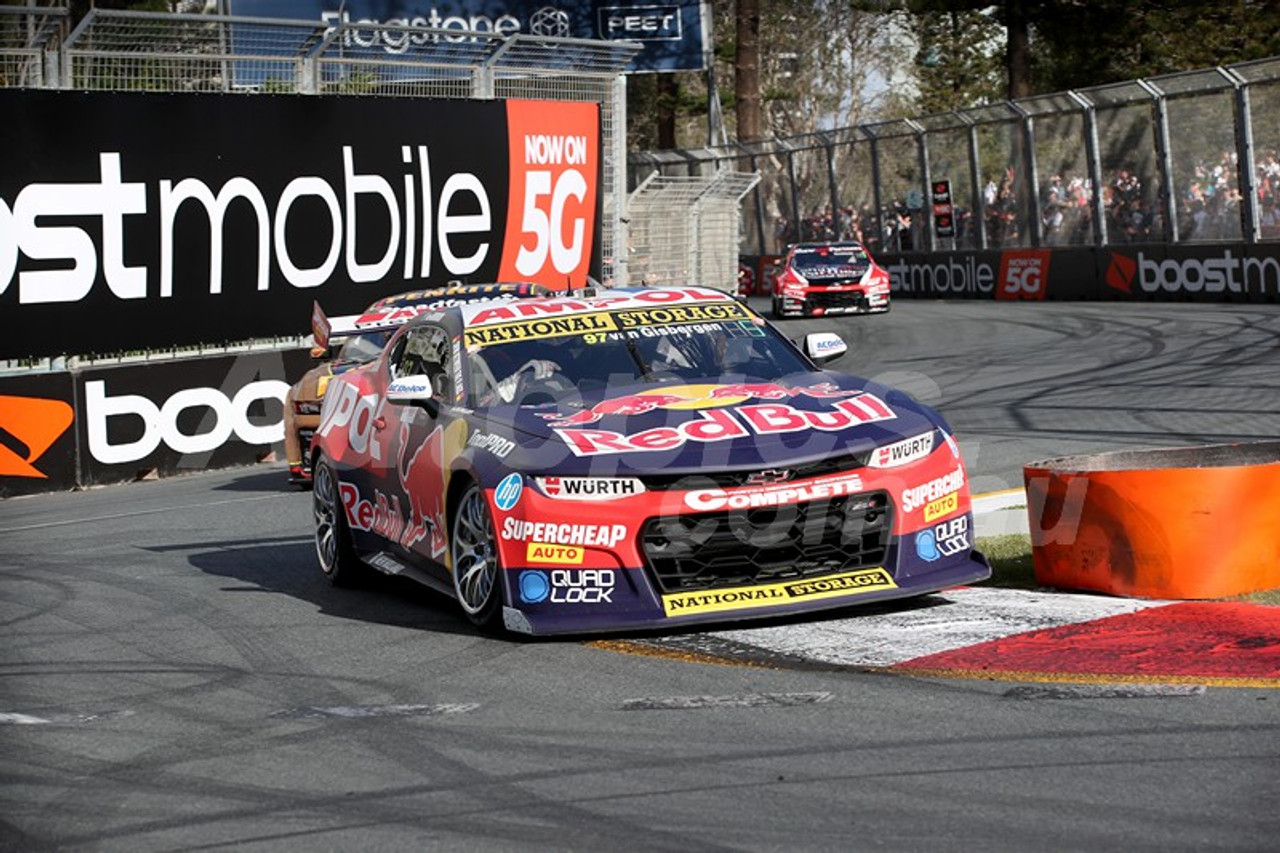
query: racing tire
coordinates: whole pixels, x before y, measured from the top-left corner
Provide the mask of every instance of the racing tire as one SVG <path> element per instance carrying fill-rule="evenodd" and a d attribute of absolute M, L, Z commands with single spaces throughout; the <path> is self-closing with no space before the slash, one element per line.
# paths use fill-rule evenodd
<path fill-rule="evenodd" d="M 465 490 L 452 515 L 449 543 L 453 584 L 456 598 L 468 619 L 483 630 L 494 630 L 499 624 L 503 596 L 500 583 L 502 574 L 495 529 L 484 492 L 478 484 L 472 483 Z"/>
<path fill-rule="evenodd" d="M 779 320 L 787 319 L 787 315 L 783 311 L 781 305 L 781 301 L 775 297 L 772 301 L 772 315 L 774 319 Z"/>
<path fill-rule="evenodd" d="M 333 465 L 326 457 L 320 456 L 315 463 L 312 482 L 316 553 L 320 568 L 332 585 L 340 587 L 358 586 L 369 578 L 371 571 L 356 555 L 340 499 L 337 476 Z"/>

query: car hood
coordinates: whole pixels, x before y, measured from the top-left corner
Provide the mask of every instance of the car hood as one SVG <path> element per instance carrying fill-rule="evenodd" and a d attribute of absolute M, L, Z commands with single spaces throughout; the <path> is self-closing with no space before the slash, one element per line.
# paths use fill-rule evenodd
<path fill-rule="evenodd" d="M 756 469 L 869 452 L 874 448 L 923 433 L 943 423 L 939 415 L 898 390 L 843 374 L 815 372 L 792 375 L 774 382 L 731 382 L 722 379 L 676 385 L 647 383 L 610 388 L 608 393 L 563 399 L 557 403 L 535 406 L 499 406 L 476 412 L 477 428 L 514 437 L 518 450 L 505 462 L 529 473 L 588 474 L 599 476 L 656 473 L 675 476 L 713 471 Z"/>

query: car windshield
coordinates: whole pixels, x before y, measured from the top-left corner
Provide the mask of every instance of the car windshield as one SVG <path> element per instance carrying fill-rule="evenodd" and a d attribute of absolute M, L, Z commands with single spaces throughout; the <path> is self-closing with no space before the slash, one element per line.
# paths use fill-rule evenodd
<path fill-rule="evenodd" d="M 470 398 L 477 406 L 510 403 L 536 405 L 574 394 L 588 395 L 608 387 L 642 382 L 661 383 L 755 379 L 771 381 L 785 375 L 812 369 L 776 331 L 758 319 L 647 326 L 614 332 L 565 335 L 489 345 L 470 352 Z"/>
<path fill-rule="evenodd" d="M 374 331 L 349 338 L 344 342 L 338 355 L 339 359 L 363 363 L 370 361 L 378 356 L 385 346 L 390 336 L 390 331 Z"/>
<path fill-rule="evenodd" d="M 836 245 L 810 248 L 797 248 L 791 264 L 800 274 L 810 278 L 835 277 L 847 276 L 861 273 L 869 261 L 866 251 L 859 245 Z"/>

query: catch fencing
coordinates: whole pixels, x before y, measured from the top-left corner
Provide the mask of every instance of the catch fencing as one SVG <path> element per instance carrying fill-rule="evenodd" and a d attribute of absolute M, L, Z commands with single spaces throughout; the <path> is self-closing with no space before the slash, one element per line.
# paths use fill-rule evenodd
<path fill-rule="evenodd" d="M 632 181 L 639 182 L 655 170 L 667 176 L 711 175 L 726 167 L 761 173 L 762 181 L 744 200 L 741 250 L 744 255 L 776 255 L 793 241 L 861 238 L 877 254 L 926 253 L 1027 248 L 1235 243 L 1252 246 L 1280 238 L 1280 57 L 1176 74 L 762 142 L 701 149 L 633 153 L 630 158 Z M 951 197 L 934 198 L 939 189 Z"/>
<path fill-rule="evenodd" d="M 693 282 L 733 292 L 737 290 L 739 214 L 741 199 L 758 183 L 759 175 L 723 171 L 708 177 L 681 177 L 652 174 L 631 193 L 629 204 L 629 265 L 632 282 L 651 286 L 676 286 Z"/>

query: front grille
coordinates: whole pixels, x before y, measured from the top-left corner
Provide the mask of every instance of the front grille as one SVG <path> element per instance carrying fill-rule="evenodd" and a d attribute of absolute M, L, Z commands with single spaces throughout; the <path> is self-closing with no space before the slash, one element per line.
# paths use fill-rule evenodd
<path fill-rule="evenodd" d="M 870 452 L 858 454 L 844 454 L 797 465 L 777 465 L 766 468 L 729 472 L 666 475 L 653 474 L 639 476 L 648 491 L 665 491 L 675 489 L 692 489 L 710 486 L 729 488 L 748 485 L 751 478 L 765 471 L 783 471 L 790 472 L 785 481 L 792 482 L 854 470 L 865 467 Z"/>
<path fill-rule="evenodd" d="M 869 309 L 869 303 L 866 294 L 858 291 L 832 292 L 813 291 L 808 294 L 808 301 L 811 307 L 828 309 L 837 308 L 853 308 L 864 310 Z"/>
<path fill-rule="evenodd" d="M 664 593 L 704 590 L 820 576 L 846 570 L 883 565 L 891 531 L 891 505 L 884 491 L 757 509 L 720 511 L 650 519 L 641 530 L 641 543 L 647 567 Z"/>

